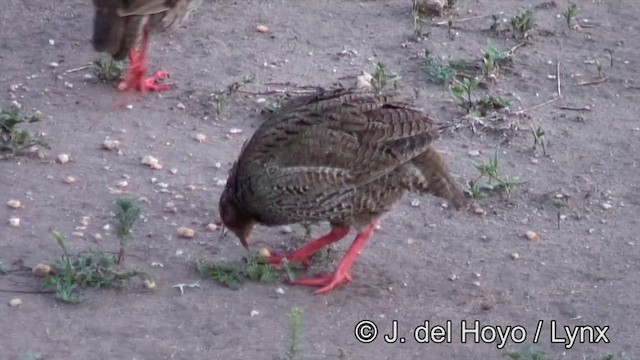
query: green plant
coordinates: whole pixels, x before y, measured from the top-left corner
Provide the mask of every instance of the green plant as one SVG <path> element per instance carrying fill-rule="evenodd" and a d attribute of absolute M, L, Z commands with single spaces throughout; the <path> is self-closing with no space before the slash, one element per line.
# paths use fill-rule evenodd
<path fill-rule="evenodd" d="M 501 109 L 507 107 L 511 104 L 511 101 L 500 96 L 486 95 L 479 100 L 475 106 L 478 110 L 482 116 L 484 116 L 491 111 Z"/>
<path fill-rule="evenodd" d="M 535 17 L 533 11 L 528 9 L 511 18 L 510 22 L 514 38 L 525 38 L 528 36 L 528 32 L 535 27 Z"/>
<path fill-rule="evenodd" d="M 152 277 L 145 272 L 137 269 L 129 270 L 119 269 L 115 256 L 101 251 L 95 251 L 71 255 L 67 249 L 65 236 L 57 231 L 52 231 L 52 235 L 62 249 L 64 255 L 60 258 L 49 262 L 51 266 L 51 271 L 43 280 L 45 287 L 54 289 L 56 293 L 56 298 L 64 302 L 74 304 L 81 303 L 86 299 L 80 290 L 86 288 L 120 287 L 122 281 L 137 277 L 150 281 Z"/>
<path fill-rule="evenodd" d="M 281 108 L 288 100 L 284 97 L 278 97 L 273 101 L 267 103 L 261 111 L 264 114 L 271 114 L 275 112 Z"/>
<path fill-rule="evenodd" d="M 34 134 L 26 130 L 19 129 L 18 125 L 24 123 L 34 123 L 42 120 L 42 114 L 37 112 L 33 115 L 28 117 L 23 115 L 18 105 L 13 104 L 10 108 L 0 110 L 0 153 L 5 152 L 9 153 L 4 156 L 0 156 L 0 158 L 17 156 L 26 154 L 32 152 L 34 147 L 50 149 L 43 135 L 38 134 Z"/>
<path fill-rule="evenodd" d="M 126 64 L 125 61 L 115 61 L 109 57 L 102 56 L 94 62 L 94 73 L 100 80 L 105 81 L 110 81 L 115 80 L 120 78 L 124 70 Z"/>
<path fill-rule="evenodd" d="M 303 310 L 297 307 L 293 307 L 289 313 L 289 317 L 291 329 L 290 331 L 289 342 L 285 356 L 285 360 L 299 360 L 303 359 L 304 336 L 303 319 Z"/>
<path fill-rule="evenodd" d="M 257 281 L 267 283 L 275 282 L 281 275 L 286 274 L 292 281 L 293 273 L 293 269 L 301 268 L 300 264 L 283 261 L 281 269 L 275 269 L 272 265 L 265 263 L 263 259 L 258 256 L 252 256 L 237 262 L 217 261 L 210 261 L 196 260 L 196 270 L 204 276 L 221 284 L 233 290 L 239 289 L 240 285 L 247 280 Z"/>
<path fill-rule="evenodd" d="M 527 347 L 517 351 L 506 352 L 506 356 L 514 360 L 547 360 L 546 354 L 542 352 L 531 347 Z"/>
<path fill-rule="evenodd" d="M 496 150 L 493 157 L 489 158 L 488 162 L 475 166 L 479 173 L 478 177 L 470 183 L 466 190 L 473 198 L 480 198 L 484 197 L 483 190 L 495 191 L 504 191 L 508 196 L 514 188 L 523 183 L 501 175 L 500 171 L 498 155 L 498 151 Z M 487 178 L 486 182 L 480 185 L 478 181 L 483 178 Z"/>
<path fill-rule="evenodd" d="M 115 216 L 117 232 L 120 248 L 118 253 L 117 264 L 120 264 L 123 259 L 124 261 L 125 247 L 128 243 L 128 238 L 135 223 L 140 217 L 141 210 L 134 200 L 126 198 L 120 198 L 116 200 Z"/>
<path fill-rule="evenodd" d="M 613 67 L 614 65 L 613 60 L 614 62 L 614 58 L 613 56 L 615 52 L 615 49 L 613 48 L 607 48 L 603 50 L 608 54 L 610 65 L 610 67 Z"/>
<path fill-rule="evenodd" d="M 417 1 L 413 0 L 412 11 L 412 15 L 414 34 L 417 38 L 421 38 L 423 34 L 422 32 L 423 28 L 423 21 L 419 11 Z"/>
<path fill-rule="evenodd" d="M 544 156 L 547 156 L 545 140 L 545 131 L 539 126 L 535 129 L 532 124 L 531 126 L 531 130 L 534 140 L 534 147 L 535 149 L 539 143 L 542 147 Z"/>
<path fill-rule="evenodd" d="M 423 70 L 426 72 L 434 83 L 447 85 L 451 83 L 456 78 L 457 72 L 453 67 L 444 65 L 434 58 L 428 56 L 428 53 L 425 57 Z"/>
<path fill-rule="evenodd" d="M 562 14 L 564 18 L 569 29 L 571 29 L 571 25 L 572 21 L 577 15 L 577 7 L 575 4 L 571 4 Z"/>
<path fill-rule="evenodd" d="M 459 104 L 467 113 L 471 113 L 474 109 L 475 101 L 474 103 L 472 93 L 478 86 L 478 82 L 476 79 L 464 78 L 458 85 L 451 87 L 451 93 L 453 97 L 457 100 Z"/>
<path fill-rule="evenodd" d="M 45 359 L 43 355 L 30 351 L 26 353 L 25 353 L 21 356 L 20 360 L 43 360 Z"/>
<path fill-rule="evenodd" d="M 602 78 L 602 72 L 603 68 L 601 63 L 597 58 L 594 62 L 595 65 L 598 73 L 598 78 Z"/>
<path fill-rule="evenodd" d="M 487 49 L 484 53 L 482 61 L 482 72 L 485 77 L 488 77 L 496 71 L 499 67 L 499 61 L 509 58 L 508 54 L 497 49 L 489 41 Z"/>
<path fill-rule="evenodd" d="M 376 91 L 380 91 L 384 89 L 387 85 L 391 85 L 395 88 L 401 77 L 393 72 L 391 75 L 387 74 L 386 67 L 383 63 L 379 62 L 375 66 L 374 71 L 372 75 L 373 78 L 371 82 Z"/>

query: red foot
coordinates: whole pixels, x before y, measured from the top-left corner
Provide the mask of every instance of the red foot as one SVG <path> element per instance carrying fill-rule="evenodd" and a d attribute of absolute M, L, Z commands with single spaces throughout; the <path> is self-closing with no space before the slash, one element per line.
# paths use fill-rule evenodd
<path fill-rule="evenodd" d="M 321 294 L 329 292 L 335 289 L 340 285 L 352 281 L 351 275 L 347 272 L 339 273 L 337 272 L 333 274 L 323 275 L 298 279 L 292 282 L 292 284 L 308 286 L 312 286 L 321 287 L 321 288 L 315 291 L 314 294 Z"/>
<path fill-rule="evenodd" d="M 145 78 L 141 76 L 129 77 L 118 85 L 118 90 L 123 91 L 134 89 L 138 91 L 144 92 L 151 91 L 163 91 L 171 89 L 171 86 L 167 84 L 158 84 L 158 82 L 166 78 L 170 77 L 169 71 L 161 70 L 154 73 L 151 77 Z"/>
<path fill-rule="evenodd" d="M 355 262 L 362 249 L 374 233 L 376 222 L 374 221 L 369 224 L 363 231 L 359 233 L 343 258 L 340 262 L 334 274 L 299 279 L 293 282 L 296 285 L 317 286 L 322 287 L 313 293 L 315 294 L 322 294 L 332 291 L 340 285 L 344 283 L 352 281 L 349 271 Z M 307 245 L 309 246 L 314 243 Z"/>
<path fill-rule="evenodd" d="M 285 257 L 288 261 L 301 263 L 306 267 L 308 264 L 308 258 L 323 247 L 340 240 L 346 236 L 350 230 L 349 226 L 344 228 L 334 228 L 327 234 L 296 250 L 289 253 L 280 253 L 276 252 L 271 255 L 268 260 L 275 267 L 280 267 L 282 261 Z"/>

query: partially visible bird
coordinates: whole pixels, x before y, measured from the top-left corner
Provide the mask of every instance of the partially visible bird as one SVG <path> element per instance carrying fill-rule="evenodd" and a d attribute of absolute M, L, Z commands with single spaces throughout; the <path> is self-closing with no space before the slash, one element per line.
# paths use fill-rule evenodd
<path fill-rule="evenodd" d="M 95 7 L 94 27 L 92 41 L 95 50 L 101 52 L 107 52 L 116 60 L 123 60 L 127 54 L 130 62 L 128 73 L 123 81 L 118 86 L 119 90 L 158 91 L 171 89 L 169 85 L 158 84 L 159 80 L 169 77 L 169 73 L 164 70 L 157 71 L 150 78 L 145 78 L 147 71 L 147 56 L 150 33 L 156 33 L 174 30 L 201 4 L 202 0 L 93 0 Z M 135 49 L 137 44 L 141 44 L 139 49 Z"/>
<path fill-rule="evenodd" d="M 332 229 L 329 233 L 291 253 L 271 255 L 270 262 L 275 265 L 285 258 L 290 261 L 306 263 L 310 255 L 325 246 L 344 238 L 354 226 L 359 232 L 333 274 L 299 279 L 293 283 L 320 287 L 315 293 L 327 293 L 346 281 L 351 281 L 350 270 L 360 252 L 373 233 L 379 217 L 390 210 L 406 191 L 429 193 L 448 200 L 459 210 L 465 203 L 463 190 L 452 177 L 439 152 L 432 147 L 432 142 L 440 136 L 433 119 L 425 113 L 395 99 L 390 95 L 379 95 L 344 89 L 322 90 L 315 94 L 293 99 L 263 123 L 245 145 L 230 171 L 225 188 L 219 200 L 219 211 L 223 225 L 237 235 L 244 247 L 248 248 L 248 238 L 255 224 L 272 226 L 308 222 L 314 223 L 329 222 Z"/>

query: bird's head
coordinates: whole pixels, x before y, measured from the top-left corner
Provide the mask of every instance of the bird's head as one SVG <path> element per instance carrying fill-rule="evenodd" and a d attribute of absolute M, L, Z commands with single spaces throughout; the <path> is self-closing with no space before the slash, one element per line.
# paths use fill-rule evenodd
<path fill-rule="evenodd" d="M 219 205 L 219 211 L 221 220 L 224 227 L 223 234 L 225 234 L 227 229 L 233 232 L 239 239 L 242 245 L 248 250 L 248 242 L 247 240 L 252 230 L 256 223 L 255 219 L 246 211 L 241 207 L 236 199 L 233 195 L 231 188 L 227 187 L 223 192 L 220 198 Z"/>

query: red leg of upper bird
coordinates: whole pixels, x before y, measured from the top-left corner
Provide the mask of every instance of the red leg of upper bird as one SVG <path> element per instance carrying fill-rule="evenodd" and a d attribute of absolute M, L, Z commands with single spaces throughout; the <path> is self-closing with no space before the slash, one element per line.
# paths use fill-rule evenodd
<path fill-rule="evenodd" d="M 352 281 L 352 279 L 349 272 L 356 260 L 362 249 L 374 233 L 376 222 L 372 222 L 361 232 L 357 236 L 338 266 L 335 272 L 330 275 L 323 275 L 312 277 L 299 279 L 293 282 L 294 284 L 310 286 L 319 286 L 320 288 L 313 293 L 318 294 L 326 293 L 333 290 L 343 283 Z"/>
<path fill-rule="evenodd" d="M 163 70 L 158 71 L 151 76 L 152 77 L 145 78 L 147 71 L 147 54 L 149 42 L 149 34 L 147 29 L 144 29 L 142 43 L 139 50 L 133 49 L 129 52 L 130 65 L 125 79 L 119 84 L 118 89 L 122 91 L 129 90 L 137 90 L 142 92 L 153 91 L 162 91 L 170 89 L 170 85 L 162 84 L 158 84 L 158 81 L 169 77 L 170 76 L 168 72 Z"/>
<path fill-rule="evenodd" d="M 279 265 L 284 258 L 291 262 L 298 262 L 306 265 L 310 256 L 322 248 L 345 237 L 350 231 L 350 227 L 344 227 L 342 228 L 334 228 L 327 234 L 296 250 L 289 253 L 273 253 L 269 258 L 269 262 L 274 265 Z"/>

